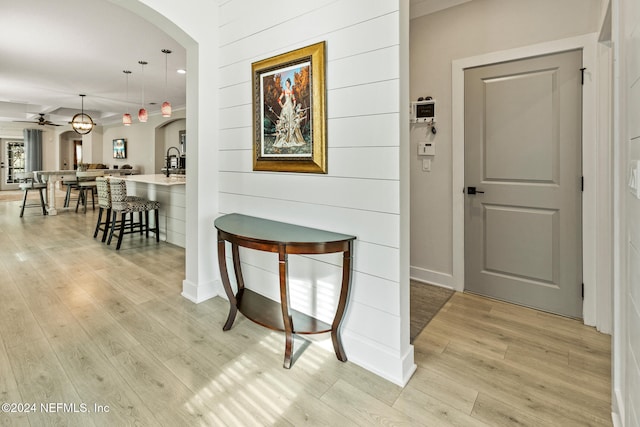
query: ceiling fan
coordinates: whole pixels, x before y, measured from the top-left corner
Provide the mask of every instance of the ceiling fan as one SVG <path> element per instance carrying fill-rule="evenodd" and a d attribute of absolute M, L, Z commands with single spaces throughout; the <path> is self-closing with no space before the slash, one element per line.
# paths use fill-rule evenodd
<path fill-rule="evenodd" d="M 39 117 L 40 116 L 37 120 L 33 121 L 25 121 L 17 120 L 14 122 L 34 123 L 43 126 L 47 125 L 56 126 L 61 126 L 60 124 L 56 124 L 50 121 L 45 119 L 45 114 L 43 113 L 39 113 Z"/>

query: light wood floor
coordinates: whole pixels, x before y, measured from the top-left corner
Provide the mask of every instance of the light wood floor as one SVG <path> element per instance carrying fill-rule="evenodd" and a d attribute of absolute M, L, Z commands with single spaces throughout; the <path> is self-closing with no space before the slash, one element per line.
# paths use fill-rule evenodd
<path fill-rule="evenodd" d="M 180 296 L 184 267 L 184 250 L 127 235 L 120 252 L 91 238 L 96 215 L 66 212 L 54 217 L 43 217 L 30 210 L 20 220 L 18 202 L 4 202 L 0 204 L 0 401 L 37 404 L 32 413 L 0 413 L 0 425 L 143 425 L 297 425 L 382 425 L 449 426 L 550 425 L 567 426 L 610 425 L 610 339 L 578 322 L 470 295 L 456 293 L 414 342 L 417 371 L 404 390 L 351 363 L 339 363 L 333 354 L 312 343 L 289 371 L 282 368 L 283 337 L 240 317 L 230 332 L 221 331 L 228 305 L 220 297 L 195 305 Z M 109 411 L 97 413 L 95 404 Z"/>

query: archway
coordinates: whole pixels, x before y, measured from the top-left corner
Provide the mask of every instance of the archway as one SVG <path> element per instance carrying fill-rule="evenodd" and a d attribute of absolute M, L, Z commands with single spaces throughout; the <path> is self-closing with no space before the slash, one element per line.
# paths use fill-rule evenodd
<path fill-rule="evenodd" d="M 219 71 L 218 49 L 219 45 L 217 29 L 218 5 L 213 2 L 200 2 L 197 15 L 205 19 L 191 19 L 192 15 L 185 13 L 184 6 L 179 3 L 164 2 L 160 0 L 135 1 L 109 0 L 114 3 L 138 15 L 162 29 L 186 49 L 187 63 L 186 132 L 189 136 L 189 165 L 187 169 L 186 204 L 186 271 L 182 295 L 193 302 L 200 302 L 222 293 L 218 270 L 211 268 L 211 260 L 217 258 L 216 232 L 211 224 L 219 212 L 217 163 L 211 161 L 217 157 L 218 144 L 217 140 L 219 123 L 218 98 L 216 94 Z"/>
<path fill-rule="evenodd" d="M 79 145 L 81 150 L 82 144 L 82 137 L 73 131 L 64 131 L 58 135 L 58 153 L 56 167 L 53 169 L 66 170 L 77 169 L 77 164 L 82 161 L 81 154 L 77 149 Z"/>

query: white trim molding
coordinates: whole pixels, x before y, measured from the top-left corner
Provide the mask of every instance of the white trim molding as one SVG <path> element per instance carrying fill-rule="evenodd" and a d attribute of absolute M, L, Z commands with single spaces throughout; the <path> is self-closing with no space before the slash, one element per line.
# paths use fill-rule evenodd
<path fill-rule="evenodd" d="M 343 344 L 350 361 L 362 367 L 399 386 L 403 387 L 407 384 L 417 368 L 414 359 L 414 349 L 413 345 L 409 345 L 402 353 L 398 353 L 393 349 L 383 346 L 347 329 L 342 331 Z"/>
<path fill-rule="evenodd" d="M 604 176 L 607 180 L 610 173 L 610 165 L 598 165 L 597 152 L 597 72 L 598 66 L 597 53 L 598 33 L 593 33 L 580 36 L 460 59 L 452 61 L 452 154 L 453 166 L 452 170 L 453 212 L 453 263 L 452 288 L 458 291 L 464 291 L 464 195 L 462 191 L 464 187 L 464 70 L 468 68 L 579 49 L 583 51 L 583 65 L 586 69 L 583 92 L 582 157 L 582 167 L 584 179 L 583 206 L 583 279 L 585 287 L 583 309 L 583 318 L 586 325 L 596 326 L 597 319 L 611 318 L 611 304 L 598 304 L 596 286 L 611 288 L 611 283 L 596 283 L 596 266 L 600 252 L 596 233 L 598 221 L 597 211 L 598 195 L 596 191 L 598 180 Z"/>
<path fill-rule="evenodd" d="M 183 280 L 183 290 L 181 295 L 185 298 L 195 303 L 200 303 L 216 296 L 224 296 L 222 292 L 222 284 L 220 280 L 216 280 L 201 284 L 194 283 L 188 280 Z"/>
<path fill-rule="evenodd" d="M 412 266 L 410 269 L 410 275 L 411 279 L 417 281 L 442 287 L 450 289 L 453 289 L 453 276 L 450 274 L 422 268 Z"/>

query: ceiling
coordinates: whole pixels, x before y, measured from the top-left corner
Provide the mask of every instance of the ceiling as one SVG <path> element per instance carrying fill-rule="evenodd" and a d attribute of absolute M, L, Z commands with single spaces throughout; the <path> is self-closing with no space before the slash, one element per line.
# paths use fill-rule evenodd
<path fill-rule="evenodd" d="M 472 0 L 410 0 L 410 19 L 414 19 L 419 17 L 433 13 L 471 1 Z"/>
<path fill-rule="evenodd" d="M 175 71 L 186 68 L 186 50 L 160 29 L 134 14 L 106 0 L 0 0 L 0 122 L 20 120 L 35 120 L 44 112 L 47 119 L 57 124 L 67 124 L 81 108 L 81 94 L 85 94 L 84 108 L 98 124 L 118 123 L 123 113 L 130 112 L 135 118 L 142 102 L 143 84 L 145 106 L 150 114 L 158 113 L 166 95 L 174 109 L 184 107 L 186 102 L 185 82 L 186 76 Z M 169 49 L 173 52 L 166 56 L 167 68 L 165 87 L 165 55 L 161 49 Z M 131 71 L 127 92 L 125 69 Z M 141 59 L 148 62 L 142 73 Z"/>
<path fill-rule="evenodd" d="M 157 113 L 166 96 L 176 110 L 186 105 L 186 76 L 175 71 L 186 68 L 186 50 L 160 29 L 136 15 L 107 0 L 0 0 L 0 117 L 0 122 L 7 122 L 38 119 L 40 113 L 44 113 L 46 119 L 58 124 L 67 124 L 81 108 L 80 94 L 85 94 L 84 108 L 98 124 L 118 123 L 124 112 L 131 112 L 134 118 L 141 105 L 143 83 L 145 106 L 150 114 Z M 471 0 L 410 0 L 410 13 L 412 19 L 466 2 Z M 169 49 L 173 52 L 167 56 L 167 83 L 165 87 L 165 56 L 161 49 Z M 125 69 L 131 71 L 127 92 Z M 141 59 L 148 62 L 142 73 Z"/>

